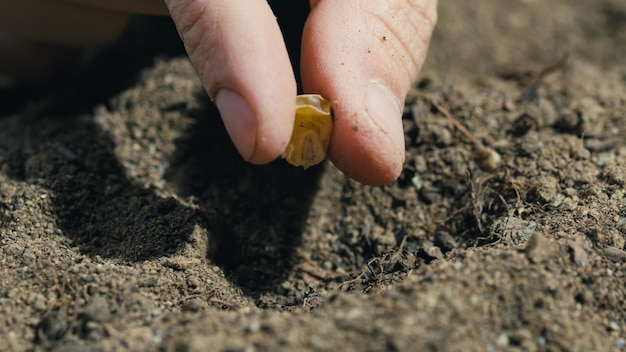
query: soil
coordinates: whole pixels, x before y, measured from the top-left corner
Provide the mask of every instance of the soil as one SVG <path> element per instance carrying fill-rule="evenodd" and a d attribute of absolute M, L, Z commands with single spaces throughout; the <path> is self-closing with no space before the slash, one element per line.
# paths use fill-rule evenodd
<path fill-rule="evenodd" d="M 486 2 L 478 0 L 450 0 L 440 3 L 440 17 L 428 61 L 408 97 L 404 116 L 407 156 L 404 170 L 397 183 L 382 187 L 366 187 L 348 179 L 329 162 L 303 172 L 280 160 L 265 166 L 246 165 L 237 154 L 182 50 L 168 20 L 139 18 L 118 45 L 95 52 L 92 60 L 73 72 L 38 85 L 3 87 L 0 117 L 0 351 L 205 351 L 301 350 L 558 351 L 626 351 L 626 143 L 626 3 L 619 0 Z M 445 111 L 475 137 L 464 135 Z"/>

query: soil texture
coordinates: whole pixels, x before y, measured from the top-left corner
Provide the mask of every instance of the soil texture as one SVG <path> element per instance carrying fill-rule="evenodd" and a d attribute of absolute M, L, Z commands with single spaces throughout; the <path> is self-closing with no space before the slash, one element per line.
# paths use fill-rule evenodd
<path fill-rule="evenodd" d="M 64 76 L 37 85 L 2 87 L 0 112 L 0 351 L 275 351 L 279 350 L 344 351 L 626 351 L 626 59 L 626 2 L 618 0 L 554 1 L 518 0 L 512 1 L 442 0 L 439 19 L 426 66 L 408 96 L 403 117 L 407 152 L 404 170 L 396 183 L 383 187 L 367 187 L 350 180 L 328 162 L 305 171 L 278 160 L 264 167 L 245 164 L 232 146 L 216 111 L 202 89 L 169 21 L 139 17 L 120 44 L 98 52 L 88 64 Z M 144 44 L 146 32 L 161 39 Z"/>

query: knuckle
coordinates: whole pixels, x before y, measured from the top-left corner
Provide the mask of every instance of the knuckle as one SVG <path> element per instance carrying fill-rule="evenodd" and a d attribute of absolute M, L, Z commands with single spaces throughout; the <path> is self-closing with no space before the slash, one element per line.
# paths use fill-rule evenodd
<path fill-rule="evenodd" d="M 172 1 L 167 4 L 170 6 L 170 12 L 175 23 L 180 36 L 187 50 L 190 55 L 197 50 L 200 45 L 201 44 L 204 30 L 203 29 L 202 22 L 207 11 L 205 6 L 203 6 L 203 2 L 184 0 L 180 1 Z"/>
<path fill-rule="evenodd" d="M 213 8 L 209 9 L 209 5 L 205 1 L 185 0 L 171 0 L 167 3 L 171 15 L 181 39 L 190 58 L 191 62 L 208 92 L 211 97 L 215 90 L 213 72 L 210 67 L 215 60 L 218 50 L 211 50 L 217 47 L 219 33 L 217 29 L 219 13 L 220 12 Z"/>

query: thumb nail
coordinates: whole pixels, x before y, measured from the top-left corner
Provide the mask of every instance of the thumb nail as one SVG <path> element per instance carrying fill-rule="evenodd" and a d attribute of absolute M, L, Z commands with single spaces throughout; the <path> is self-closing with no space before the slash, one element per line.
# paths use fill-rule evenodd
<path fill-rule="evenodd" d="M 223 88 L 216 93 L 215 101 L 225 126 L 229 134 L 234 145 L 245 161 L 248 161 L 253 156 L 256 142 L 257 128 L 257 121 L 254 113 L 245 99 L 235 92 L 225 88 Z"/>
<path fill-rule="evenodd" d="M 401 116 L 401 112 L 398 103 L 389 89 L 374 80 L 368 84 L 366 96 L 366 106 L 371 117 L 382 131 L 384 132 L 397 149 L 396 152 L 404 152 L 404 137 Z"/>

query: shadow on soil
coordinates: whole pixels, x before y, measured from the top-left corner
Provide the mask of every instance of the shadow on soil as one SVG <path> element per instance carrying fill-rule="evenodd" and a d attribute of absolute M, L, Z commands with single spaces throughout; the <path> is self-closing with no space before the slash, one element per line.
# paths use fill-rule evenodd
<path fill-rule="evenodd" d="M 190 206 L 172 197 L 164 198 L 145 186 L 129 179 L 114 152 L 116 140 L 99 129 L 94 121 L 93 108 L 100 104 L 106 105 L 110 99 L 135 83 L 141 70 L 153 64 L 155 56 L 167 57 L 182 54 L 182 46 L 170 44 L 178 41 L 170 28 L 161 34 L 169 44 L 135 47 L 144 19 L 140 18 L 128 35 L 117 45 L 104 51 L 93 63 L 66 77 L 53 79 L 41 84 L 5 89 L 1 94 L 11 102 L 3 106 L 0 116 L 7 116 L 16 111 L 28 111 L 28 115 L 16 119 L 15 133 L 4 142 L 9 176 L 16 180 L 34 182 L 51 191 L 51 211 L 55 216 L 56 227 L 85 254 L 134 262 L 180 253 L 183 247 L 194 241 L 193 234 L 197 227 L 207 230 L 209 246 L 214 246 L 208 255 L 211 260 L 220 264 L 231 280 L 252 293 L 273 289 L 284 277 L 284 273 L 291 268 L 313 195 L 317 189 L 321 167 L 305 173 L 279 160 L 269 166 L 253 166 L 243 162 L 232 146 L 214 107 L 207 101 L 202 111 L 187 111 L 187 115 L 196 120 L 177 142 L 177 149 L 165 176 L 171 188 L 200 206 Z M 163 20 L 148 19 L 152 27 L 163 28 Z"/>
<path fill-rule="evenodd" d="M 212 106 L 208 112 L 188 112 L 189 116 L 204 115 L 196 117 L 196 122 L 177 143 L 176 153 L 165 177 L 177 194 L 193 199 L 204 209 L 213 213 L 213 230 L 215 237 L 215 260 L 237 284 L 252 291 L 269 289 L 284 278 L 283 274 L 293 266 L 294 252 L 301 240 L 301 235 L 313 197 L 317 190 L 322 167 L 314 167 L 305 172 L 279 160 L 269 165 L 257 166 L 244 163 L 227 136 L 215 110 Z"/>
<path fill-rule="evenodd" d="M 190 217 L 197 217 L 200 224 L 207 223 L 206 216 L 180 206 L 175 200 L 157 197 L 154 192 L 128 180 L 122 167 L 114 154 L 115 142 L 100 130 L 94 122 L 93 110 L 96 105 L 107 104 L 110 99 L 136 82 L 141 69 L 153 64 L 155 56 L 168 57 L 183 53 L 181 45 L 171 45 L 178 38 L 169 36 L 170 46 L 135 45 L 143 24 L 147 24 L 163 37 L 171 31 L 171 24 L 164 23 L 164 19 L 138 18 L 118 44 L 104 50 L 91 62 L 64 76 L 55 77 L 41 83 L 7 88 L 0 94 L 10 98 L 10 104 L 3 105 L 0 116 L 9 116 L 15 109 L 27 112 L 17 117 L 13 135 L 7 136 L 6 145 L 9 177 L 34 182 L 51 191 L 57 228 L 85 253 L 134 261 L 173 253 L 189 231 Z"/>

